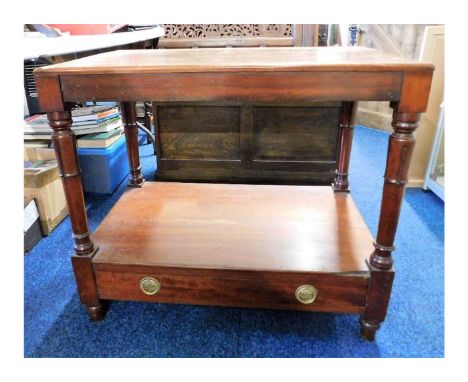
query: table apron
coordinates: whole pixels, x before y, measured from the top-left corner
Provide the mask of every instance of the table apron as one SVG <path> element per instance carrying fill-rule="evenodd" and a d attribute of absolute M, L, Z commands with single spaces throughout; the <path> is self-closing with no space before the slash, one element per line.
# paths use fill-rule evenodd
<path fill-rule="evenodd" d="M 95 101 L 141 101 L 146 100 L 169 101 L 212 101 L 217 100 L 255 102 L 315 101 L 350 101 L 354 100 L 369 101 L 399 101 L 402 82 L 403 72 L 277 72 L 235 73 L 227 72 L 205 73 L 122 74 L 103 74 L 87 75 L 69 74 L 60 76 L 60 85 L 64 102 Z"/>

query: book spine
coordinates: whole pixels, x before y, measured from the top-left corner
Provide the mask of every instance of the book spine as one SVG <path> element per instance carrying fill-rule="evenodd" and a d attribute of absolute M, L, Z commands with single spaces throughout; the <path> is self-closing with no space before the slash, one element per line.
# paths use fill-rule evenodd
<path fill-rule="evenodd" d="M 97 113 L 97 120 L 102 119 L 110 115 L 117 114 L 119 114 L 119 112 L 118 108 L 114 108 L 100 113 Z"/>
<path fill-rule="evenodd" d="M 40 115 L 33 115 L 31 116 L 26 119 L 25 118 L 25 122 L 26 124 L 32 121 L 36 120 L 42 116 Z"/>
<path fill-rule="evenodd" d="M 114 114 L 109 114 L 108 116 L 101 118 L 96 121 L 99 124 L 104 123 L 109 120 L 116 119 L 120 118 L 120 114 L 118 113 L 112 113 Z"/>
<path fill-rule="evenodd" d="M 120 115 L 118 114 L 112 118 L 106 119 L 100 122 L 98 121 L 93 121 L 91 124 L 90 121 L 86 121 L 75 123 L 75 121 L 72 125 L 72 129 L 77 128 L 83 128 L 81 129 L 88 128 L 93 128 L 100 127 L 104 126 L 109 123 L 120 120 Z"/>
<path fill-rule="evenodd" d="M 79 129 L 74 129 L 74 133 L 77 135 L 83 135 L 95 133 L 107 132 L 122 126 L 122 122 L 120 118 L 117 121 L 97 127 L 85 128 L 84 130 L 83 128 Z"/>
<path fill-rule="evenodd" d="M 106 119 L 98 123 L 95 120 L 93 123 L 85 122 L 72 123 L 71 129 L 75 131 L 78 130 L 94 129 L 107 127 L 109 125 L 114 125 L 119 126 L 123 124 L 119 113 L 111 118 Z M 52 130 L 47 122 L 43 123 L 36 123 L 26 123 L 24 129 L 25 134 L 41 134 L 52 132 Z"/>
<path fill-rule="evenodd" d="M 84 114 L 80 114 L 73 116 L 72 114 L 72 118 L 74 122 L 96 121 L 105 117 L 112 114 L 117 114 L 118 112 L 118 108 L 113 107 L 115 108 L 108 109 L 101 111 L 91 111 L 88 113 Z"/>

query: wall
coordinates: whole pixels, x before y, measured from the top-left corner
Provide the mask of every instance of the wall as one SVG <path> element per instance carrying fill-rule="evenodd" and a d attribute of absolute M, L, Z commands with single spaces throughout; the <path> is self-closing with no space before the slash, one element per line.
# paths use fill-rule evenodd
<path fill-rule="evenodd" d="M 358 45 L 378 49 L 396 55 L 408 58 L 418 59 L 423 52 L 425 61 L 433 62 L 436 66 L 427 113 L 422 117 L 420 126 L 416 132 L 417 141 L 409 173 L 409 181 L 408 186 L 422 186 L 425 172 L 428 162 L 438 116 L 440 103 L 442 102 L 444 82 L 444 53 L 443 26 L 434 26 L 430 28 L 439 28 L 439 37 L 430 36 L 434 41 L 423 41 L 427 24 L 361 24 L 360 28 L 363 32 L 359 34 Z M 391 117 L 392 111 L 387 102 L 361 102 L 356 117 L 356 123 L 362 125 L 386 131 L 393 131 L 391 125 Z M 440 36 L 440 30 L 442 30 L 442 40 Z"/>

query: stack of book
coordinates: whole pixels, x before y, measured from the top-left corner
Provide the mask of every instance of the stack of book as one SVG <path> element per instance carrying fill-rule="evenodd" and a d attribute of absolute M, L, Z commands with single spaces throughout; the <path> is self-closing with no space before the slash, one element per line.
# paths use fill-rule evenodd
<path fill-rule="evenodd" d="M 108 147 L 118 139 L 123 132 L 123 126 L 120 114 L 118 108 L 114 106 L 93 106 L 72 110 L 72 116 L 73 122 L 71 128 L 77 137 L 78 147 L 89 148 L 104 148 Z M 35 115 L 25 119 L 24 136 L 25 144 L 29 146 L 44 147 L 50 139 L 52 130 L 49 126 L 46 115 Z"/>
<path fill-rule="evenodd" d="M 85 135 L 77 140 L 77 147 L 82 148 L 106 148 L 110 146 L 120 138 L 123 132 L 123 126 L 118 127 L 118 128 L 108 132 Z"/>

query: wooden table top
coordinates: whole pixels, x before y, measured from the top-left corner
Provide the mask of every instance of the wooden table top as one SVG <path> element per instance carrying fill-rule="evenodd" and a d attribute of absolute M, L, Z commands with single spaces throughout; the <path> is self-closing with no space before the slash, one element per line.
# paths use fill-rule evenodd
<path fill-rule="evenodd" d="M 349 193 L 334 193 L 331 187 L 303 186 L 242 185 L 147 182 L 141 189 L 128 189 L 106 217 L 92 237 L 100 249 L 93 259 L 93 263 L 145 265 L 190 268 L 275 271 L 330 272 L 368 272 L 366 260 L 373 249 L 373 239 Z"/>
<path fill-rule="evenodd" d="M 113 51 L 36 69 L 35 75 L 48 74 L 54 75 L 71 74 L 111 74 L 164 73 L 185 72 L 189 73 L 206 72 L 247 72 L 280 71 L 298 72 L 311 71 L 370 71 L 377 72 L 400 71 L 433 71 L 432 64 L 395 56 L 373 49 L 361 47 L 286 47 L 284 48 L 222 48 L 139 50 L 127 50 Z"/>

